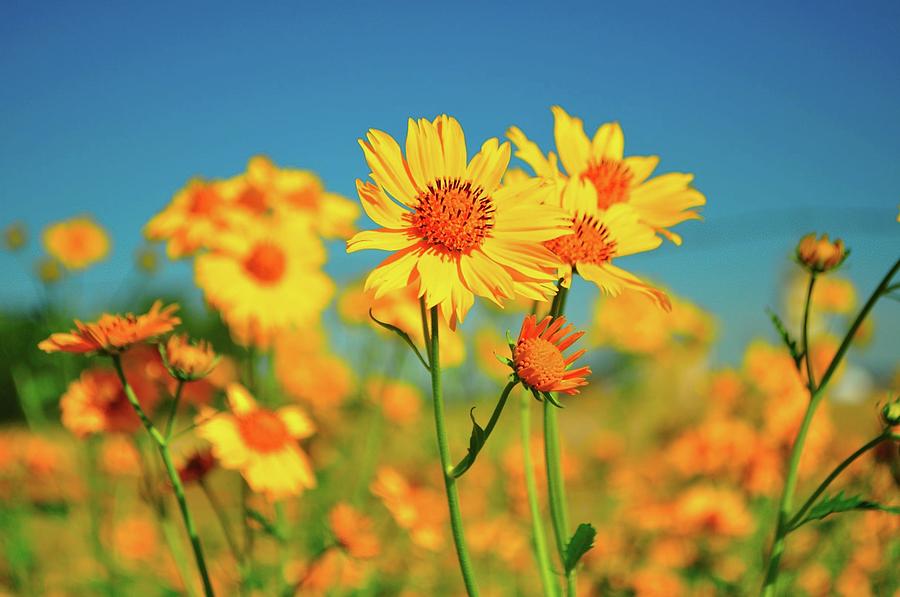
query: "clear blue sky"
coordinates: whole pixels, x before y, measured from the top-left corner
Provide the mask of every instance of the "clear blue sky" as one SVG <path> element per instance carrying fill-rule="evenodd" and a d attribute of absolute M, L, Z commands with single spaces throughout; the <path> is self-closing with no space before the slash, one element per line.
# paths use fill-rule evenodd
<path fill-rule="evenodd" d="M 47 4 L 9 1 L 0 5 L 0 225 L 23 219 L 35 232 L 52 220 L 88 212 L 114 232 L 115 256 L 86 275 L 85 288 L 114 288 L 125 277 L 144 222 L 192 175 L 227 176 L 240 171 L 251 154 L 264 152 L 280 163 L 319 171 L 330 188 L 352 196 L 354 179 L 368 174 L 355 140 L 372 126 L 403 136 L 407 117 L 449 113 L 459 118 L 473 147 L 515 123 L 547 148 L 553 128 L 549 105 L 561 104 L 592 127 L 617 118 L 625 129 L 627 154 L 661 154 L 663 170 L 691 171 L 709 201 L 704 224 L 688 223 L 680 229 L 687 241 L 626 262 L 717 313 L 724 320 L 722 358 L 735 358 L 739 345 L 767 324 L 762 307 L 775 301 L 775 284 L 788 268 L 784 259 L 800 234 L 816 229 L 843 236 L 855 251 L 847 271 L 860 285 L 871 286 L 900 251 L 900 224 L 895 223 L 900 194 L 900 4 L 894 2 L 848 3 L 696 3 L 592 2 L 579 4 L 347 3 L 93 3 Z M 17 260 L 2 254 L 0 264 L 8 274 L 0 298 L 15 302 L 34 300 L 34 290 Z M 341 277 L 364 272 L 382 256 L 376 254 L 347 256 L 336 246 L 330 269 Z M 883 339 L 900 330 L 900 311 L 895 303 L 879 308 Z M 187 280 L 186 268 L 174 268 L 166 275 Z M 586 317 L 584 295 L 573 308 Z"/>

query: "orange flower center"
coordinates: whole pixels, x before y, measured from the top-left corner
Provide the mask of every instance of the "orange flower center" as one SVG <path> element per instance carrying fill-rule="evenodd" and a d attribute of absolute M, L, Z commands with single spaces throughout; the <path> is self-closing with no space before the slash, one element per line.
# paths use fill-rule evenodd
<path fill-rule="evenodd" d="M 596 189 L 598 200 L 598 208 L 605 209 L 616 203 L 626 202 L 629 197 L 630 186 L 633 174 L 626 164 L 621 161 L 603 158 L 598 162 L 591 160 L 586 170 L 581 174 L 581 178 L 590 181 Z"/>
<path fill-rule="evenodd" d="M 268 209 L 266 194 L 255 186 L 246 186 L 236 200 L 237 205 L 251 212 L 258 214 L 264 213 Z"/>
<path fill-rule="evenodd" d="M 285 447 L 292 439 L 286 424 L 274 413 L 262 409 L 258 409 L 236 417 L 237 427 L 241 436 L 249 448 L 257 452 L 264 453 L 275 452 Z"/>
<path fill-rule="evenodd" d="M 579 214 L 573 220 L 572 228 L 575 233 L 548 241 L 544 244 L 566 263 L 573 265 L 579 263 L 588 263 L 599 265 L 609 262 L 616 253 L 616 242 L 610 238 L 608 229 L 592 215 Z"/>
<path fill-rule="evenodd" d="M 515 348 L 513 358 L 517 373 L 522 380 L 530 387 L 542 391 L 548 391 L 563 379 L 566 369 L 565 360 L 560 350 L 552 343 L 542 338 L 532 338 L 519 342 Z"/>
<path fill-rule="evenodd" d="M 260 242 L 250 252 L 244 263 L 245 270 L 257 279 L 261 284 L 274 284 L 282 278 L 285 272 L 287 259 L 283 249 L 271 243 Z"/>
<path fill-rule="evenodd" d="M 438 179 L 418 196 L 418 204 L 414 212 L 407 215 L 414 230 L 423 241 L 430 246 L 456 252 L 466 252 L 479 247 L 493 226 L 495 209 L 491 198 L 485 195 L 481 187 L 473 187 L 471 182 L 457 179 Z"/>
<path fill-rule="evenodd" d="M 192 214 L 203 215 L 209 215 L 216 211 L 221 202 L 219 195 L 215 190 L 207 186 L 203 185 L 196 189 L 191 195 L 189 210 Z"/>

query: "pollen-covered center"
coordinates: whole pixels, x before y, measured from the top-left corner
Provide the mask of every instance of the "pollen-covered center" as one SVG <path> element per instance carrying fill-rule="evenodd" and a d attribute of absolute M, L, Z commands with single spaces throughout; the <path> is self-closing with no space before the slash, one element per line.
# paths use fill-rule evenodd
<path fill-rule="evenodd" d="M 288 445 L 291 440 L 291 436 L 285 423 L 274 413 L 260 408 L 236 417 L 238 431 L 248 447 L 254 451 L 264 453 L 277 451 Z"/>
<path fill-rule="evenodd" d="M 274 244 L 266 242 L 260 242 L 250 251 L 243 264 L 245 270 L 263 284 L 273 284 L 279 281 L 285 273 L 287 262 L 286 254 L 281 248 Z"/>
<path fill-rule="evenodd" d="M 596 189 L 599 209 L 606 209 L 615 204 L 626 202 L 629 198 L 630 185 L 633 178 L 633 174 L 629 167 L 622 161 L 603 158 L 599 161 L 591 160 L 586 169 L 581 175 L 582 180 L 589 180 Z"/>
<path fill-rule="evenodd" d="M 573 220 L 572 226 L 573 234 L 546 241 L 545 245 L 557 255 L 564 262 L 571 265 L 579 263 L 586 263 L 601 265 L 610 261 L 616 254 L 616 241 L 610 237 L 609 229 L 592 215 L 579 214 Z"/>
<path fill-rule="evenodd" d="M 519 378 L 523 380 L 528 387 L 543 391 L 549 391 L 562 380 L 566 370 L 565 360 L 560 350 L 552 343 L 542 338 L 532 338 L 518 342 L 514 350 L 513 361 Z"/>
<path fill-rule="evenodd" d="M 486 195 L 481 187 L 475 186 L 469 181 L 463 181 L 459 179 L 439 179 L 428 186 L 426 190 L 419 194 L 415 211 L 408 214 L 411 226 L 417 235 L 428 245 L 456 252 L 465 252 L 479 247 L 494 225 L 494 215 L 495 209 L 492 199 Z"/>

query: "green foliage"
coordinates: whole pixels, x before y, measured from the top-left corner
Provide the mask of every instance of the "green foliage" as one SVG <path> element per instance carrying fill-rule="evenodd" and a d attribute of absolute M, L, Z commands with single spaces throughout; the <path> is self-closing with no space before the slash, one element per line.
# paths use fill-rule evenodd
<path fill-rule="evenodd" d="M 858 495 L 845 497 L 844 492 L 840 491 L 835 495 L 824 498 L 809 510 L 806 516 L 795 524 L 790 530 L 792 531 L 809 522 L 816 520 L 821 520 L 833 514 L 858 510 L 878 510 L 900 515 L 900 507 L 882 505 L 876 502 L 864 499 Z"/>
<path fill-rule="evenodd" d="M 430 371 L 430 367 L 428 363 L 424 358 L 409 335 L 404 331 L 397 327 L 388 323 L 377 320 L 370 308 L 369 315 L 372 320 L 381 327 L 396 334 L 410 346 L 426 370 Z"/>
<path fill-rule="evenodd" d="M 781 318 L 771 309 L 767 309 L 767 312 L 770 317 L 772 323 L 790 354 L 796 366 L 799 367 L 803 357 L 803 353 L 799 348 L 796 340 L 790 334 Z"/>
<path fill-rule="evenodd" d="M 454 478 L 458 478 L 464 474 L 471 466 L 475 461 L 478 454 L 481 450 L 487 438 L 485 431 L 477 422 L 474 416 L 475 407 L 472 407 L 469 414 L 473 425 L 470 437 L 467 455 L 457 464 L 451 472 L 451 474 Z"/>
<path fill-rule="evenodd" d="M 565 548 L 565 569 L 567 574 L 574 569 L 580 560 L 593 546 L 596 534 L 595 528 L 590 523 L 580 523 Z"/>

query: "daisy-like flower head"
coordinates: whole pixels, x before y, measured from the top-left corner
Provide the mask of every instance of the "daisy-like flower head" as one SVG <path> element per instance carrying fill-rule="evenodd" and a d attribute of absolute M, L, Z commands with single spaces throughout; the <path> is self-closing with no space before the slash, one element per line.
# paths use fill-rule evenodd
<path fill-rule="evenodd" d="M 380 552 L 380 545 L 378 537 L 373 531 L 373 522 L 369 517 L 365 516 L 348 504 L 340 502 L 330 512 L 328 516 L 331 530 L 338 544 L 351 556 L 358 559 L 367 559 L 377 556 Z"/>
<path fill-rule="evenodd" d="M 173 330 L 182 321 L 173 314 L 179 307 L 176 303 L 163 308 L 161 301 L 157 300 L 146 314 L 136 315 L 129 313 L 122 315 L 103 314 L 97 322 L 85 323 L 75 320 L 76 329 L 66 333 L 55 333 L 38 344 L 39 348 L 46 352 L 101 353 L 111 355 L 120 354 L 133 345 L 151 340 Z"/>
<path fill-rule="evenodd" d="M 578 388 L 587 384 L 585 376 L 590 374 L 590 368 L 586 366 L 570 370 L 571 365 L 586 352 L 582 348 L 567 357 L 562 353 L 584 335 L 584 331 L 574 332 L 574 324 L 567 325 L 564 317 L 553 318 L 548 315 L 538 324 L 535 315 L 528 315 L 524 319 L 517 342 L 511 346 L 512 358 L 509 363 L 519 381 L 534 394 L 537 399 L 539 393 L 556 404 L 550 393 L 555 392 L 571 395 L 579 393 Z"/>
<path fill-rule="evenodd" d="M 334 284 L 320 269 L 325 261 L 325 250 L 308 217 L 298 214 L 283 214 L 278 217 L 262 218 L 238 230 L 222 235 L 216 242 L 213 250 L 198 257 L 195 262 L 195 282 L 204 292 L 206 300 L 221 313 L 235 340 L 244 345 L 268 346 L 279 332 L 313 323 L 317 320 L 333 294 Z"/>
<path fill-rule="evenodd" d="M 76 380 L 71 382 L 60 400 L 63 426 L 81 438 L 96 433 L 130 433 L 140 428 L 140 420 L 127 398 L 120 380 L 114 371 L 106 369 L 88 369 Z M 145 381 L 132 376 L 130 381 L 145 412 L 152 412 L 159 394 Z"/>
<path fill-rule="evenodd" d="M 670 310 L 669 300 L 664 293 L 645 283 L 635 276 L 612 264 L 615 258 L 651 250 L 659 246 L 661 240 L 650 228 L 641 222 L 637 213 L 632 207 L 623 204 L 615 205 L 607 210 L 600 210 L 596 204 L 596 191 L 590 183 L 577 179 L 569 179 L 561 188 L 559 199 L 561 205 L 569 215 L 572 234 L 548 241 L 544 244 L 557 255 L 562 264 L 558 273 L 564 285 L 569 286 L 573 272 L 596 284 L 604 292 L 615 297 L 625 290 L 638 291 L 652 298 L 661 307 Z"/>
<path fill-rule="evenodd" d="M 636 156 L 624 157 L 624 137 L 621 126 L 617 122 L 607 123 L 599 127 L 592 140 L 587 137 L 582 120 L 571 116 L 557 105 L 552 110 L 555 122 L 554 132 L 556 148 L 568 178 L 576 178 L 588 181 L 597 191 L 597 209 L 604 210 L 618 204 L 629 204 L 637 210 L 642 221 L 677 244 L 681 244 L 681 237 L 668 229 L 684 221 L 702 218 L 694 209 L 705 204 L 705 197 L 691 186 L 693 174 L 671 173 L 649 178 L 659 162 L 658 156 Z M 511 127 L 506 134 L 517 148 L 516 155 L 530 165 L 538 176 L 551 179 L 561 176 L 557 163 L 557 156 L 552 152 L 545 156 L 534 142 L 530 141 L 518 127 Z"/>
<path fill-rule="evenodd" d="M 172 334 L 164 344 L 160 344 L 160 353 L 167 369 L 172 376 L 181 381 L 194 381 L 204 378 L 211 373 L 218 363 L 219 359 L 210 344 L 204 340 L 193 342 L 184 334 Z"/>
<path fill-rule="evenodd" d="M 518 184 L 499 186 L 510 159 L 509 145 L 490 138 L 468 163 L 463 131 L 456 119 L 443 115 L 433 120 L 409 120 L 405 158 L 397 142 L 386 133 L 372 129 L 361 143 L 374 183 L 357 181 L 357 189 L 365 211 L 381 229 L 360 232 L 348 241 L 348 253 L 369 248 L 395 252 L 369 275 L 365 287 L 375 289 L 377 298 L 388 292 L 414 285 L 428 308 L 438 306 L 452 326 L 463 319 L 477 294 L 498 304 L 520 295 L 542 301 L 554 293 L 555 257 L 541 243 L 567 233 L 565 215 L 554 208 L 540 205 L 549 190 L 541 180 L 530 179 Z"/>
<path fill-rule="evenodd" d="M 811 272 L 822 273 L 830 271 L 840 266 L 850 253 L 841 239 L 830 241 L 826 233 L 817 238 L 814 232 L 803 237 L 798 244 L 796 250 L 796 256 L 799 263 Z"/>
<path fill-rule="evenodd" d="M 83 269 L 103 259 L 108 255 L 110 247 L 110 240 L 105 230 L 89 217 L 78 217 L 50 225 L 43 231 L 43 243 L 47 252 L 67 269 L 76 270 Z"/>
<path fill-rule="evenodd" d="M 274 411 L 259 406 L 247 390 L 239 383 L 232 383 L 225 390 L 231 413 L 212 413 L 208 409 L 198 415 L 198 434 L 211 443 L 213 454 L 223 468 L 239 471 L 253 490 L 263 494 L 271 501 L 301 494 L 305 490 L 316 486 L 316 481 L 308 456 L 300 448 L 297 441 L 311 436 L 314 432 L 313 422 L 296 406 L 286 406 Z"/>

